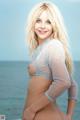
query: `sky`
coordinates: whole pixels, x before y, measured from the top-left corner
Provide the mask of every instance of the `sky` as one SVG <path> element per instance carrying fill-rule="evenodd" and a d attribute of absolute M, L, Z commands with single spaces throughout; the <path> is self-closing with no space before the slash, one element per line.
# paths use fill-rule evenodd
<path fill-rule="evenodd" d="M 25 61 L 29 60 L 29 52 L 25 38 L 25 26 L 27 18 L 28 15 L 34 5 L 39 2 L 44 1 L 44 0 L 9 0 L 0 0 L 0 61 Z M 52 2 L 56 4 L 59 8 L 64 18 L 65 23 L 69 36 L 70 39 L 69 40 L 71 53 L 73 58 L 73 60 L 80 60 L 80 55 L 79 51 L 80 45 L 80 0 L 49 0 Z"/>

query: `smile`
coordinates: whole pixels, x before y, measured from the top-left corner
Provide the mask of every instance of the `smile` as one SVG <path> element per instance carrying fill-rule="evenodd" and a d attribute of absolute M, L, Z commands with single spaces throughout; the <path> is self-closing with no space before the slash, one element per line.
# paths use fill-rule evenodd
<path fill-rule="evenodd" d="M 49 31 L 37 30 L 40 34 L 44 34 L 48 32 Z"/>

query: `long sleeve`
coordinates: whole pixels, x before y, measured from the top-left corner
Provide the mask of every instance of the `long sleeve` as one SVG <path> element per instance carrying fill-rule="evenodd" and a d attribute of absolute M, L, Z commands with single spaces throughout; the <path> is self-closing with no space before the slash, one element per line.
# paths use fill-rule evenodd
<path fill-rule="evenodd" d="M 60 96 L 66 89 L 70 88 L 71 84 L 70 77 L 65 64 L 65 55 L 63 47 L 61 43 L 57 40 L 58 41 L 54 40 L 56 41 L 51 41 L 48 46 L 48 49 L 46 49 L 47 56 L 47 60 L 49 68 L 51 72 L 53 80 L 52 79 L 52 83 L 46 91 L 40 96 L 38 100 L 37 100 L 29 107 L 32 111 L 36 112 L 42 109 L 46 106 L 52 102 L 54 102 L 58 96 Z"/>
<path fill-rule="evenodd" d="M 71 79 L 71 85 L 69 89 L 68 90 L 68 99 L 70 99 L 77 100 L 78 98 L 78 85 L 76 81 L 72 79 L 72 77 L 70 77 Z"/>
<path fill-rule="evenodd" d="M 48 58 L 49 66 L 51 70 L 53 80 L 51 85 L 49 87 L 47 91 L 46 90 L 44 94 L 48 97 L 48 99 L 51 101 L 55 101 L 58 96 L 59 96 L 67 89 L 71 86 L 71 83 L 68 71 L 67 70 L 65 63 L 65 55 L 64 50 L 62 44 L 58 41 L 54 41 L 56 42 L 51 43 L 50 47 L 48 51 Z"/>
<path fill-rule="evenodd" d="M 68 90 L 68 100 L 67 111 L 67 115 L 69 115 L 72 119 L 72 115 L 73 115 L 76 102 L 77 99 L 78 101 L 78 86 L 76 81 L 72 79 L 72 76 L 70 74 L 71 81 L 71 85 L 69 89 Z"/>

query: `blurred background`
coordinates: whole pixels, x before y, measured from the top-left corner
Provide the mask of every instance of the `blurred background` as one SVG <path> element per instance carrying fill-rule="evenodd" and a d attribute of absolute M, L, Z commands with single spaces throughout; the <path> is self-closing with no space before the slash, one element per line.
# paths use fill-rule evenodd
<path fill-rule="evenodd" d="M 28 82 L 29 78 L 27 70 L 28 63 L 30 58 L 26 40 L 25 35 L 25 28 L 27 17 L 33 6 L 37 3 L 42 1 L 44 0 L 11 0 L 0 0 L 0 114 L 4 114 L 6 116 L 6 120 L 17 120 L 21 119 L 22 113 L 23 108 L 24 104 L 25 97 L 27 93 Z M 70 50 L 73 58 L 75 69 L 74 75 L 74 79 L 77 81 L 79 86 L 80 86 L 80 80 L 79 82 L 80 76 L 80 50 L 79 52 L 80 44 L 80 0 L 49 0 L 52 2 L 56 4 L 59 8 L 64 18 L 65 23 L 69 36 Z M 63 111 L 66 111 L 67 99 L 67 93 L 64 94 L 64 95 L 60 97 L 59 102 L 59 103 L 62 107 Z M 79 116 L 80 108 L 80 99 L 78 99 L 76 107 L 74 117 L 73 115 L 73 120 L 77 117 L 77 119 L 75 120 L 80 120 L 80 114 Z M 65 99 L 62 97 L 65 96 Z"/>

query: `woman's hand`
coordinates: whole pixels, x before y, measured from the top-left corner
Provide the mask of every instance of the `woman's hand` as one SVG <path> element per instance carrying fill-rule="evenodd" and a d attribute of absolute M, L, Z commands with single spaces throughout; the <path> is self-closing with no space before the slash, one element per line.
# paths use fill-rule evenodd
<path fill-rule="evenodd" d="M 36 114 L 36 113 L 29 108 L 26 108 L 23 113 L 23 115 L 22 120 L 33 120 Z"/>
<path fill-rule="evenodd" d="M 72 116 L 68 114 L 66 114 L 67 120 L 72 120 Z"/>

